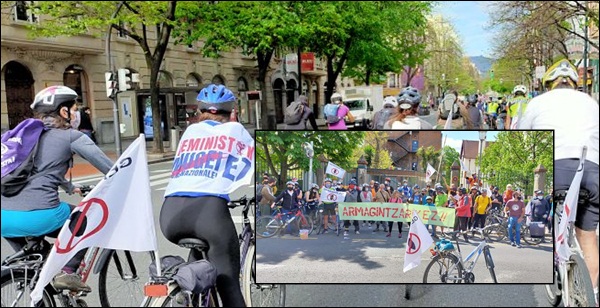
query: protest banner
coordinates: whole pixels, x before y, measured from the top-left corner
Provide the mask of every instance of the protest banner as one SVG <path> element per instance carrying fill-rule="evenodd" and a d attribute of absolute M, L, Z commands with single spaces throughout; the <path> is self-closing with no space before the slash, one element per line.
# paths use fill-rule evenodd
<path fill-rule="evenodd" d="M 334 176 L 341 179 L 342 178 L 343 178 L 346 172 L 345 170 L 335 164 L 329 161 L 326 169 L 326 173 Z"/>
<path fill-rule="evenodd" d="M 341 220 L 359 220 L 382 221 L 387 221 L 410 222 L 412 218 L 413 210 L 419 217 L 424 224 L 428 224 L 449 227 L 453 227 L 455 218 L 455 209 L 451 208 L 435 207 L 422 205 L 399 203 L 386 203 L 376 202 L 358 203 L 342 202 L 338 204 L 338 212 Z"/>

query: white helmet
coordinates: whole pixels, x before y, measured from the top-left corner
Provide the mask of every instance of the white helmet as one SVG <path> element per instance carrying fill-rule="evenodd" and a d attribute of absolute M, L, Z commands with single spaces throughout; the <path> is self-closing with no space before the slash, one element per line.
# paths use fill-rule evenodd
<path fill-rule="evenodd" d="M 513 94 L 517 95 L 517 92 L 521 92 L 524 96 L 527 92 L 527 88 L 523 85 L 518 85 L 516 86 L 515 86 L 513 90 Z"/>
<path fill-rule="evenodd" d="M 554 81 L 560 77 L 564 78 L 568 78 L 572 80 L 574 84 L 577 84 L 578 78 L 578 73 L 575 67 L 567 60 L 563 59 L 564 60 L 560 60 L 548 69 L 548 70 L 544 75 L 541 82 L 545 85 L 550 82 Z M 567 81 L 563 79 L 563 83 Z"/>
<path fill-rule="evenodd" d="M 341 94 L 337 93 L 333 93 L 331 97 L 331 102 L 334 103 L 340 103 L 342 102 L 342 98 Z"/>
<path fill-rule="evenodd" d="M 398 106 L 398 103 L 396 98 L 392 96 L 387 96 L 389 97 L 384 98 L 383 106 L 389 105 L 395 108 Z"/>

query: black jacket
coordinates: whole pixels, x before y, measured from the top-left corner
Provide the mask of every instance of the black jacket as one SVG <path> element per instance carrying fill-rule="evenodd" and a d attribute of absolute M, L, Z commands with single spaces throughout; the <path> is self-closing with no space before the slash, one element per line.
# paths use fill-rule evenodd
<path fill-rule="evenodd" d="M 280 202 L 278 201 L 283 200 L 282 204 L 282 208 L 287 210 L 291 210 L 297 207 L 299 203 L 298 202 L 298 196 L 297 194 L 294 190 L 291 196 L 286 189 L 286 190 L 282 191 L 275 199 L 275 203 Z"/>

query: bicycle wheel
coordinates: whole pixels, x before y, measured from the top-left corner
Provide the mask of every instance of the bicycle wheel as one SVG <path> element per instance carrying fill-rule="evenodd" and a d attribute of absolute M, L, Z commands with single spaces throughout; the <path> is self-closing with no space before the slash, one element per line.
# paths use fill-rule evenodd
<path fill-rule="evenodd" d="M 494 268 L 495 268 L 494 264 L 489 247 L 490 246 L 485 246 L 483 249 L 484 256 L 487 268 L 488 268 L 492 279 L 493 283 L 497 283 L 497 280 Z"/>
<path fill-rule="evenodd" d="M 531 237 L 529 230 L 529 228 L 526 224 L 522 224 L 521 229 L 521 239 L 523 239 L 527 244 L 532 245 L 538 245 L 543 239 L 544 238 L 535 237 Z"/>
<path fill-rule="evenodd" d="M 580 307 L 593 307 L 595 304 L 595 299 L 593 287 L 589 272 L 583 258 L 578 254 L 574 254 L 570 256 L 569 268 L 567 276 L 567 280 L 569 292 L 568 296 L 569 306 Z"/>
<path fill-rule="evenodd" d="M 256 284 L 255 259 L 255 246 L 251 244 L 246 255 L 246 261 L 244 265 L 242 277 L 242 286 L 247 307 L 285 307 L 285 296 L 286 294 L 285 285 L 281 284 Z"/>
<path fill-rule="evenodd" d="M 146 252 L 140 253 L 133 253 L 129 251 L 117 251 L 113 250 L 107 261 L 103 265 L 99 273 L 99 294 L 100 302 L 103 307 L 130 307 L 139 306 L 143 299 L 144 287 L 147 277 L 149 277 L 148 266 L 152 261 L 151 253 Z"/>
<path fill-rule="evenodd" d="M 423 283 L 459 283 L 461 282 L 460 278 L 462 278 L 463 267 L 456 256 L 450 253 L 442 255 L 439 254 L 435 256 L 427 266 L 423 278 Z M 451 272 L 448 271 L 453 267 Z M 455 278 L 453 279 L 447 279 L 449 278 Z"/>
<path fill-rule="evenodd" d="M 256 220 L 256 235 L 260 237 L 267 238 L 274 237 L 283 225 L 282 221 L 276 218 L 269 216 L 263 216 Z"/>
<path fill-rule="evenodd" d="M 485 237 L 488 239 L 492 242 L 501 242 L 506 236 L 506 229 L 499 225 L 495 225 L 497 226 L 490 226 L 486 228 L 483 232 Z"/>
<path fill-rule="evenodd" d="M 562 299 L 562 292 L 561 287 L 560 276 L 559 272 L 555 267 L 554 269 L 554 283 L 545 285 L 546 295 L 549 302 L 553 307 L 557 307 L 560 303 Z"/>
<path fill-rule="evenodd" d="M 33 288 L 30 283 L 37 271 L 30 269 L 26 271 L 23 269 L 3 269 L 0 274 L 0 279 L 1 307 L 28 307 L 31 303 L 31 292 Z M 43 292 L 41 301 L 37 303 L 36 307 L 55 307 L 56 303 L 52 295 L 53 291 L 52 287 L 48 284 Z"/>

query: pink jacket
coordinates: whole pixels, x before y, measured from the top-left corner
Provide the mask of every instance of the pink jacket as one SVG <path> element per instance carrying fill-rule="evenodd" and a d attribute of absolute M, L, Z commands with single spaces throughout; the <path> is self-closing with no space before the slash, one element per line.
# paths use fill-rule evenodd
<path fill-rule="evenodd" d="M 459 199 L 458 204 L 456 208 L 456 212 L 458 217 L 471 217 L 471 203 L 468 197 L 470 197 L 467 195 L 461 195 Z"/>

